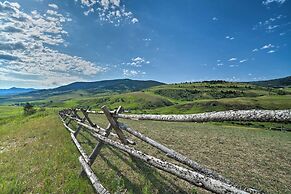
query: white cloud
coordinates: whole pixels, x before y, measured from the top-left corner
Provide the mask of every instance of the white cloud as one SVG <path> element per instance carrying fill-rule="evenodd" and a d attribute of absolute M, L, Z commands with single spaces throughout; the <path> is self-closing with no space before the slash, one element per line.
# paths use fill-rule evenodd
<path fill-rule="evenodd" d="M 217 21 L 219 19 L 217 17 L 213 17 L 212 19 L 213 21 Z"/>
<path fill-rule="evenodd" d="M 142 39 L 143 41 L 150 42 L 151 40 L 151 38 L 146 38 Z"/>
<path fill-rule="evenodd" d="M 122 21 L 124 21 L 128 23 L 134 23 L 138 22 L 138 19 L 134 17 L 132 12 L 126 10 L 126 8 L 124 4 L 119 0 L 81 0 L 82 5 L 87 7 L 89 9 L 86 11 L 84 11 L 84 15 L 88 15 L 91 13 L 96 13 L 99 18 L 100 22 L 106 22 L 116 25 L 114 26 L 118 26 L 120 25 Z"/>
<path fill-rule="evenodd" d="M 48 10 L 47 13 L 42 15 L 36 11 L 33 11 L 29 14 L 22 12 L 19 4 L 6 2 L 0 2 L 0 38 L 0 71 L 1 75 L 0 80 L 10 79 L 10 81 L 17 80 L 21 80 L 25 81 L 29 79 L 31 83 L 37 83 L 44 84 L 47 86 L 65 84 L 68 82 L 90 78 L 106 70 L 107 69 L 94 64 L 79 57 L 65 54 L 51 48 L 49 46 L 64 44 L 67 33 L 62 27 L 63 23 L 70 20 L 57 12 L 52 10 Z"/>
<path fill-rule="evenodd" d="M 58 9 L 59 7 L 55 4 L 48 4 L 48 6 L 54 9 Z"/>
<path fill-rule="evenodd" d="M 217 66 L 223 66 L 225 64 L 221 63 L 218 63 Z"/>
<path fill-rule="evenodd" d="M 275 53 L 277 51 L 273 50 L 271 50 L 266 53 Z"/>
<path fill-rule="evenodd" d="M 230 36 L 226 36 L 225 38 L 230 40 L 234 40 L 235 38 Z"/>
<path fill-rule="evenodd" d="M 126 64 L 132 66 L 137 67 L 141 67 L 145 64 L 149 64 L 151 62 L 149 61 L 148 61 L 141 57 L 135 57 L 137 58 L 133 58 L 130 60 L 132 61 Z"/>
<path fill-rule="evenodd" d="M 276 16 L 274 16 L 264 21 L 261 21 L 254 25 L 252 29 L 255 30 L 263 30 L 267 33 L 272 33 L 276 31 L 281 31 L 285 29 L 286 29 L 289 24 L 289 22 L 286 23 L 283 19 L 288 17 L 285 15 L 280 14 Z"/>
<path fill-rule="evenodd" d="M 266 28 L 266 29 L 270 31 L 274 30 L 274 29 L 279 27 L 279 25 L 272 25 L 274 26 L 270 25 Z"/>
<path fill-rule="evenodd" d="M 260 49 L 262 50 L 272 48 L 275 46 L 271 44 L 269 44 L 262 46 Z"/>
<path fill-rule="evenodd" d="M 282 4 L 286 2 L 286 0 L 266 0 L 261 3 L 264 5 L 269 5 L 271 3 L 275 3 Z"/>
<path fill-rule="evenodd" d="M 146 74 L 145 72 L 134 70 L 123 69 L 123 73 L 124 77 L 133 77 L 142 76 Z"/>
<path fill-rule="evenodd" d="M 260 51 L 256 48 L 251 51 L 254 52 Z"/>
<path fill-rule="evenodd" d="M 244 59 L 239 61 L 240 63 L 244 63 L 244 62 L 248 61 L 248 59 Z"/>
<path fill-rule="evenodd" d="M 231 58 L 227 61 L 236 61 L 238 59 L 236 58 Z"/>
<path fill-rule="evenodd" d="M 133 24 L 138 22 L 140 21 L 136 18 L 133 18 L 131 21 Z"/>

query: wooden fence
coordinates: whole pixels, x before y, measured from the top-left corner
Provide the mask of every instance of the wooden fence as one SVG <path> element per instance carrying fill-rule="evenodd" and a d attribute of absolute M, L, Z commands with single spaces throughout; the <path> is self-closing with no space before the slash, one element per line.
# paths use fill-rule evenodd
<path fill-rule="evenodd" d="M 215 193 L 263 193 L 253 188 L 244 188 L 228 180 L 222 176 L 203 166 L 183 155 L 161 144 L 141 133 L 118 121 L 118 118 L 137 120 L 150 120 L 184 122 L 230 121 L 256 121 L 291 122 L 291 110 L 278 110 L 274 111 L 268 110 L 229 111 L 184 115 L 136 115 L 122 114 L 123 110 L 121 106 L 116 111 L 111 111 L 104 105 L 101 112 L 93 111 L 82 109 L 66 109 L 59 112 L 59 115 L 65 127 L 70 133 L 72 140 L 76 146 L 81 155 L 79 159 L 83 169 L 81 174 L 87 175 L 97 193 L 105 194 L 110 193 L 102 185 L 94 173 L 91 167 L 104 145 L 110 146 L 139 159 L 149 165 L 178 177 L 194 185 Z M 179 165 L 166 161 L 142 152 L 133 147 L 136 144 L 125 135 L 125 131 L 130 135 L 134 136 L 165 153 L 167 157 L 171 158 L 177 161 Z M 80 133 L 81 129 L 88 131 L 98 142 L 90 155 L 87 154 L 77 139 L 77 135 Z M 89 114 L 104 114 L 109 122 L 107 128 L 102 128 L 91 120 Z"/>

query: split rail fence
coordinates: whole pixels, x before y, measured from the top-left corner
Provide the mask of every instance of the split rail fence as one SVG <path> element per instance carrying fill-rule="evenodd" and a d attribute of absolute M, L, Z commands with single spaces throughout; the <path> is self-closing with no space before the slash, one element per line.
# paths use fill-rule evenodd
<path fill-rule="evenodd" d="M 173 150 L 143 134 L 118 121 L 118 118 L 136 120 L 150 120 L 176 122 L 206 122 L 213 121 L 217 122 L 222 121 L 247 121 L 270 122 L 291 122 L 291 110 L 248 110 L 234 111 L 214 112 L 197 114 L 179 115 L 142 115 L 122 114 L 123 110 L 121 106 L 117 110 L 111 111 L 104 105 L 101 112 L 91 111 L 88 109 L 66 109 L 59 112 L 59 115 L 65 127 L 70 133 L 72 140 L 76 146 L 81 155 L 79 158 L 82 168 L 81 175 L 87 175 L 97 193 L 104 194 L 110 193 L 101 183 L 94 173 L 91 167 L 104 145 L 108 145 L 132 156 L 151 166 L 171 174 L 192 184 L 205 189 L 214 193 L 237 193 L 241 194 L 250 193 L 264 193 L 255 189 L 242 187 L 236 184 L 213 171 L 201 165 L 187 157 Z M 165 153 L 167 157 L 171 158 L 177 161 L 179 165 L 152 156 L 134 148 L 135 143 L 125 135 L 132 135 Z M 77 135 L 80 133 L 81 129 L 90 133 L 98 142 L 90 155 L 87 154 L 77 139 Z M 89 114 L 104 114 L 109 122 L 107 128 L 103 128 L 92 121 Z"/>

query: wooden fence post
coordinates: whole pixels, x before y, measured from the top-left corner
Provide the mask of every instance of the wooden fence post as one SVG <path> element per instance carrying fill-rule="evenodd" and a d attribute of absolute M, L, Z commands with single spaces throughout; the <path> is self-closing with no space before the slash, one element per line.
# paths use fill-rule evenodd
<path fill-rule="evenodd" d="M 87 110 L 81 109 L 82 112 L 86 119 L 92 127 L 96 127 L 96 124 L 92 122 L 88 115 Z"/>
<path fill-rule="evenodd" d="M 123 144 L 128 144 L 128 142 L 125 136 L 117 124 L 117 123 L 112 116 L 109 110 L 106 106 L 102 106 L 101 108 L 103 111 L 109 122 L 116 132 L 116 133 Z"/>
<path fill-rule="evenodd" d="M 81 120 L 81 117 L 77 114 L 77 110 L 75 109 L 73 109 L 73 112 L 76 117 Z"/>
<path fill-rule="evenodd" d="M 93 150 L 89 157 L 88 164 L 90 167 L 93 164 L 101 150 L 102 146 L 103 148 L 104 143 L 101 141 L 99 141 Z M 112 125 L 113 124 L 109 123 L 104 136 L 107 137 L 110 135 L 112 129 Z M 116 111 L 116 113 L 121 113 L 123 110 L 121 106 L 120 105 Z M 85 173 L 84 169 L 83 169 L 80 174 L 80 176 L 84 176 L 85 174 Z M 113 119 L 116 121 L 117 123 L 117 119 Z"/>
<path fill-rule="evenodd" d="M 74 109 L 74 113 L 76 117 L 80 120 L 82 120 L 79 122 L 84 123 L 86 119 L 86 117 L 85 115 L 82 119 L 77 113 L 77 111 L 78 110 Z M 82 128 L 83 127 L 79 124 L 77 129 L 74 134 L 75 136 L 76 137 Z"/>
<path fill-rule="evenodd" d="M 109 194 L 109 193 L 102 185 L 99 181 L 98 179 L 90 167 L 82 157 L 81 155 L 79 158 L 79 160 L 80 162 L 83 167 L 84 170 L 92 184 L 94 188 L 98 193 L 103 194 Z"/>
<path fill-rule="evenodd" d="M 104 144 L 103 142 L 99 142 L 96 146 L 91 154 L 90 153 L 89 160 L 89 165 L 92 165 L 99 153 Z M 107 137 L 108 137 L 112 129 L 112 125 L 113 124 L 109 123 L 107 129 L 106 127 L 106 132 L 104 136 Z M 116 111 L 117 114 L 122 112 L 123 111 L 121 106 L 120 105 Z M 117 119 L 113 119 L 115 120 L 116 123 L 117 121 Z"/>

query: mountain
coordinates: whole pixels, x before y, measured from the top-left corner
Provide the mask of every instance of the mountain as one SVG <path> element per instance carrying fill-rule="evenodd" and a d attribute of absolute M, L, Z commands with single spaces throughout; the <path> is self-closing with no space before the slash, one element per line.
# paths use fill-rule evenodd
<path fill-rule="evenodd" d="M 0 89 L 0 96 L 13 95 L 26 93 L 34 91 L 36 91 L 36 89 L 32 88 L 21 88 L 11 87 L 13 88 L 5 89 Z"/>
<path fill-rule="evenodd" d="M 249 83 L 261 86 L 268 87 L 276 87 L 274 88 L 283 87 L 291 87 L 291 76 L 289 76 L 287 77 L 275 79 L 270 80 L 260 81 L 249 82 Z"/>
<path fill-rule="evenodd" d="M 40 90 L 28 93 L 26 94 L 29 95 L 50 96 L 55 95 L 73 92 L 80 91 L 81 91 L 93 94 L 99 93 L 114 92 L 126 92 L 137 91 L 152 87 L 154 86 L 163 85 L 164 83 L 159 82 L 150 80 L 146 81 L 137 80 L 125 79 L 118 79 L 114 80 L 107 80 L 91 82 L 76 82 L 66 85 L 51 89 L 48 89 Z"/>
<path fill-rule="evenodd" d="M 107 80 L 92 82 L 75 82 L 68 85 L 62 86 L 51 90 L 56 91 L 62 91 L 62 92 L 67 91 L 80 90 L 78 89 L 93 91 L 113 91 L 117 92 L 130 91 L 136 91 L 159 85 L 163 85 L 164 83 L 159 82 L 150 80 L 146 81 L 137 80 L 125 79 L 118 79 L 114 80 Z"/>

